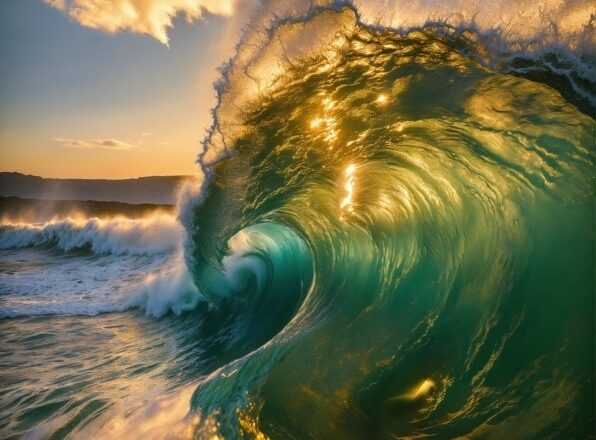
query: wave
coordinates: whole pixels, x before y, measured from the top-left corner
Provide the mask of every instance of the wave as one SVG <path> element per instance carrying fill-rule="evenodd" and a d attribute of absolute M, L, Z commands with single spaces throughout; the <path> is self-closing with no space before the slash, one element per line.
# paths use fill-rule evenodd
<path fill-rule="evenodd" d="M 100 257 L 83 258 L 79 255 L 69 257 L 58 262 L 50 255 L 45 260 L 38 254 L 35 261 L 28 267 L 27 256 L 15 254 L 22 269 L 14 276 L 0 275 L 0 290 L 4 294 L 0 300 L 0 318 L 11 318 L 52 315 L 72 315 L 93 316 L 104 313 L 121 312 L 131 309 L 142 309 L 147 316 L 158 318 L 170 313 L 179 314 L 192 309 L 205 300 L 193 282 L 183 259 L 181 251 L 177 251 L 173 254 L 159 255 L 104 255 Z"/>
<path fill-rule="evenodd" d="M 432 27 L 444 35 L 462 38 L 468 42 L 458 47 L 493 70 L 521 75 L 534 81 L 543 82 L 558 90 L 569 100 L 579 105 L 580 109 L 593 116 L 596 103 L 594 99 L 594 79 L 596 66 L 593 55 L 596 35 L 594 31 L 594 7 L 588 2 L 543 2 L 539 4 L 532 2 L 521 4 L 515 1 L 503 0 L 495 2 L 488 8 L 479 1 L 452 0 L 437 2 L 412 3 L 399 0 L 380 2 L 372 0 L 361 5 L 359 13 L 364 23 L 397 29 L 401 32 Z"/>
<path fill-rule="evenodd" d="M 478 1 L 461 1 L 425 2 L 417 6 L 403 1 L 383 2 L 367 2 L 357 8 L 348 1 L 297 2 L 264 0 L 257 10 L 239 44 L 234 57 L 221 68 L 222 76 L 215 86 L 218 96 L 211 129 L 205 140 L 198 162 L 209 177 L 210 166 L 232 151 L 235 138 L 242 135 L 244 117 L 262 94 L 272 95 L 287 82 L 286 75 L 305 58 L 312 56 L 327 57 L 326 69 L 332 69 L 337 47 L 336 32 L 346 30 L 354 25 L 354 20 L 344 21 L 339 14 L 331 21 L 328 15 L 348 7 L 353 11 L 358 26 L 380 32 L 390 31 L 402 36 L 419 32 L 432 34 L 449 44 L 452 51 L 474 59 L 492 71 L 514 74 L 549 85 L 559 91 L 566 99 L 588 115 L 593 116 L 596 110 L 596 60 L 593 55 L 596 42 L 593 8 L 589 2 L 558 3 L 520 6 L 516 1 L 500 1 L 487 8 Z M 300 28 L 309 33 L 285 31 L 292 28 Z M 328 27 L 317 25 L 326 20 Z"/>
<path fill-rule="evenodd" d="M 204 299 L 193 282 L 183 258 L 184 229 L 174 216 L 166 213 L 155 212 L 145 217 L 134 219 L 124 217 L 56 220 L 40 224 L 20 223 L 5 223 L 0 226 L 0 250 L 5 251 L 3 255 L 4 265 L 0 274 L 0 289 L 4 294 L 0 301 L 0 318 L 10 318 L 41 315 L 62 315 L 71 314 L 93 316 L 101 313 L 120 312 L 134 308 L 143 309 L 148 316 L 160 317 L 171 312 L 178 314 L 193 309 Z M 19 252 L 28 248 L 43 249 L 49 253 L 35 253 L 35 258 Z"/>
<path fill-rule="evenodd" d="M 194 283 L 180 253 L 174 259 L 159 270 L 146 276 L 127 296 L 126 301 L 121 305 L 121 310 L 138 307 L 144 310 L 148 316 L 161 317 L 171 312 L 178 314 L 194 309 L 199 303 L 204 301 L 204 297 Z"/>
<path fill-rule="evenodd" d="M 141 219 L 132 219 L 121 217 L 106 219 L 95 218 L 79 220 L 70 218 L 38 224 L 3 223 L 0 227 L 0 250 L 44 246 L 67 252 L 75 250 L 88 249 L 92 252 L 98 254 L 131 255 L 148 255 L 170 253 L 179 247 L 183 234 L 182 230 L 175 217 L 171 215 L 158 213 Z"/>
<path fill-rule="evenodd" d="M 236 319 L 221 326 L 229 344 L 238 346 L 238 358 L 205 378 L 194 393 L 191 408 L 202 416 L 197 436 L 214 429 L 223 437 L 338 438 L 389 438 L 413 436 L 504 438 L 522 433 L 523 437 L 581 437 L 592 432 L 593 317 L 594 267 L 593 188 L 594 120 L 585 113 L 593 101 L 593 85 L 567 92 L 551 78 L 537 78 L 528 72 L 550 62 L 549 75 L 562 67 L 547 52 L 562 41 L 520 46 L 532 38 L 514 40 L 504 33 L 441 20 L 401 29 L 366 21 L 358 10 L 344 3 L 293 10 L 295 4 L 283 2 L 247 33 L 217 86 L 219 97 L 213 125 L 198 160 L 206 176 L 201 203 L 194 206 L 188 234 L 192 242 L 187 257 L 196 286 L 216 305 L 224 298 Z M 579 45 L 565 47 L 568 72 L 581 83 L 594 64 Z M 283 314 L 253 305 L 281 301 Z M 523 66 L 518 55 L 522 53 L 535 64 Z"/>

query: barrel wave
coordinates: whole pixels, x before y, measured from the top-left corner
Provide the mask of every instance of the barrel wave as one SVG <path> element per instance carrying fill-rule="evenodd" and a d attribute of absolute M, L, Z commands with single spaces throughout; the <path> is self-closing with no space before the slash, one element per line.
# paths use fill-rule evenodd
<path fill-rule="evenodd" d="M 594 249 L 593 204 L 594 120 L 547 83 L 489 69 L 476 55 L 484 50 L 475 32 L 430 26 L 399 33 L 387 28 L 364 26 L 352 7 L 317 10 L 304 20 L 285 20 L 263 36 L 258 51 L 241 49 L 218 86 L 220 97 L 213 127 L 199 160 L 206 175 L 204 200 L 192 209 L 187 256 L 196 286 L 211 303 L 233 317 L 213 336 L 231 347 L 237 358 L 201 380 L 191 400 L 197 418 L 196 436 L 219 435 L 226 438 L 584 438 L 593 434 L 594 412 Z"/>

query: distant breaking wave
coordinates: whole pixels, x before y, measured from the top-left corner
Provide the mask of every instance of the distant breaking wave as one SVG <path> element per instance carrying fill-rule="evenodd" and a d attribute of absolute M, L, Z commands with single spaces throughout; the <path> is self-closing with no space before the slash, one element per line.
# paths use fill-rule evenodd
<path fill-rule="evenodd" d="M 67 219 L 39 224 L 0 224 L 0 249 L 13 249 L 43 246 L 63 251 L 88 250 L 97 254 L 132 255 L 148 255 L 170 253 L 180 246 L 183 235 L 181 228 L 175 217 L 167 214 L 157 214 L 141 219 L 116 218 L 106 219 L 94 218 L 82 220 L 72 219 Z"/>

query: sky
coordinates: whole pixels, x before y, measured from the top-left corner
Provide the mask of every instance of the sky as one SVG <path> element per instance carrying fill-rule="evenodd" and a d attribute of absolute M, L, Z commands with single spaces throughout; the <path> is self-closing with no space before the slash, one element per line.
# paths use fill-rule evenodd
<path fill-rule="evenodd" d="M 107 23 L 112 18 L 92 10 L 69 10 L 62 0 L 1 0 L 0 5 L 0 147 L 0 171 L 14 171 L 46 177 L 81 178 L 121 178 L 154 175 L 187 175 L 196 172 L 195 160 L 205 130 L 211 123 L 210 109 L 216 103 L 213 83 L 218 77 L 216 69 L 231 53 L 236 40 L 232 19 L 218 9 L 213 15 L 201 7 L 194 12 L 194 24 L 185 18 L 194 11 L 182 10 L 172 21 L 173 27 L 165 34 L 160 25 L 171 18 L 158 11 L 150 11 L 146 15 L 149 25 L 132 28 L 121 20 Z M 103 17 L 104 22 L 87 22 L 80 12 L 87 12 L 92 17 Z M 200 4 L 202 0 L 190 1 L 186 4 Z M 136 0 L 142 9 L 143 0 Z"/>

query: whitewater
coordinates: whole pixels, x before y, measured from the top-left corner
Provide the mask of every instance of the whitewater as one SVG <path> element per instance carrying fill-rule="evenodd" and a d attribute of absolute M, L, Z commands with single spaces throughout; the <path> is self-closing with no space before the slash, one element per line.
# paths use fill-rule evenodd
<path fill-rule="evenodd" d="M 430 9 L 383 2 L 264 2 L 256 10 L 230 61 L 222 67 L 212 125 L 198 154 L 198 178 L 181 189 L 176 214 L 157 212 L 141 218 L 59 218 L 35 224 L 10 220 L 0 224 L 0 381 L 0 430 L 3 438 L 387 439 L 391 438 L 548 439 L 594 438 L 594 309 L 595 277 L 594 194 L 595 72 L 593 16 L 590 3 L 548 3 L 537 17 L 506 1 L 492 16 L 458 2 L 443 2 Z"/>

